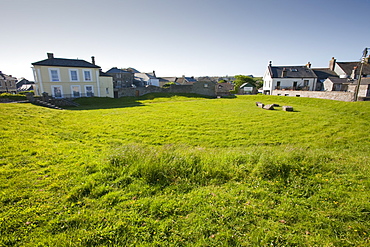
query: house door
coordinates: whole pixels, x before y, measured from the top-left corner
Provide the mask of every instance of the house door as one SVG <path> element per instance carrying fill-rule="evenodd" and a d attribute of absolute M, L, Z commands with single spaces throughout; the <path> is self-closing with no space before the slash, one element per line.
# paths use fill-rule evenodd
<path fill-rule="evenodd" d="M 366 97 L 370 97 L 370 85 L 368 85 L 366 96 Z"/>

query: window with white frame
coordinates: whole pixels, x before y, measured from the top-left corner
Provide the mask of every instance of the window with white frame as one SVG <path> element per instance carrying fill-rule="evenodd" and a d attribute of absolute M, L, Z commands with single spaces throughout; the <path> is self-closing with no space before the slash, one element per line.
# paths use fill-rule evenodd
<path fill-rule="evenodd" d="M 81 89 L 80 91 L 80 86 L 78 85 L 72 85 L 71 87 L 72 97 L 78 97 L 82 96 L 80 94 Z"/>
<path fill-rule="evenodd" d="M 57 98 L 61 98 L 63 97 L 62 86 L 58 85 L 52 85 L 54 86 L 50 86 L 52 87 L 52 91 L 53 97 Z"/>
<path fill-rule="evenodd" d="M 83 70 L 83 75 L 84 81 L 92 81 L 92 74 L 91 70 Z"/>
<path fill-rule="evenodd" d="M 53 69 L 49 68 L 50 81 L 57 82 L 61 81 L 60 80 L 59 69 Z"/>
<path fill-rule="evenodd" d="M 85 91 L 86 97 L 93 97 L 94 95 L 93 86 L 91 85 L 85 85 Z"/>
<path fill-rule="evenodd" d="M 79 81 L 78 70 L 76 69 L 70 69 L 69 72 L 70 77 L 70 81 Z"/>

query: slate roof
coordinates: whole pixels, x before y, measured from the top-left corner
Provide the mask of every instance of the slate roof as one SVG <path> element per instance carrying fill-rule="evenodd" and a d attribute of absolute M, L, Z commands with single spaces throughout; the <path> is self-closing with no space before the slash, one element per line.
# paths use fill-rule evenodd
<path fill-rule="evenodd" d="M 314 73 L 312 69 L 308 68 L 305 66 L 269 66 L 270 72 L 272 78 L 317 78 L 316 74 Z M 286 76 L 282 77 L 283 72 L 284 68 L 286 72 Z"/>
<path fill-rule="evenodd" d="M 248 87 L 253 87 L 254 89 L 255 86 L 248 82 L 243 84 L 239 87 L 241 88 Z"/>
<path fill-rule="evenodd" d="M 112 76 L 108 74 L 101 71 L 99 71 L 99 76 L 108 77 L 112 77 Z"/>
<path fill-rule="evenodd" d="M 114 67 L 109 70 L 104 73 L 133 73 L 122 69 L 118 69 L 117 67 Z"/>
<path fill-rule="evenodd" d="M 329 77 L 328 79 L 334 84 L 350 84 L 357 85 L 358 81 L 358 79 L 354 80 L 346 78 Z M 361 80 L 360 84 L 363 85 L 369 85 L 370 83 L 370 77 L 362 77 Z"/>
<path fill-rule="evenodd" d="M 175 77 L 159 77 L 159 79 L 158 77 L 159 81 L 164 82 L 175 82 L 177 78 Z"/>
<path fill-rule="evenodd" d="M 134 73 L 142 73 L 134 68 L 130 67 L 124 70 Z"/>
<path fill-rule="evenodd" d="M 16 90 L 21 91 L 27 91 L 35 89 L 33 87 L 34 84 L 25 84 L 23 85 L 19 88 Z"/>
<path fill-rule="evenodd" d="M 185 79 L 187 82 L 191 82 L 192 83 L 198 81 L 193 77 L 185 77 Z"/>
<path fill-rule="evenodd" d="M 340 66 L 347 75 L 351 75 L 354 68 L 355 67 L 357 66 L 358 68 L 357 67 L 356 75 L 358 75 L 360 70 L 361 63 L 359 62 L 337 62 L 336 65 Z M 365 63 L 363 67 L 363 69 L 362 73 L 368 75 L 370 75 L 370 64 L 366 63 Z"/>
<path fill-rule="evenodd" d="M 352 82 L 348 81 L 350 80 L 346 78 L 332 77 L 327 78 L 334 84 L 340 84 L 347 83 L 347 84 Z"/>
<path fill-rule="evenodd" d="M 147 80 L 152 79 L 158 79 L 151 73 L 135 73 L 135 77 L 140 78 Z"/>
<path fill-rule="evenodd" d="M 31 64 L 34 65 L 48 66 L 67 67 L 75 67 L 94 68 L 100 68 L 100 67 L 84 60 L 76 59 L 55 58 L 50 58 L 44 60 L 33 63 Z"/>
<path fill-rule="evenodd" d="M 370 85 L 370 77 L 363 77 L 361 80 L 360 84 L 363 85 Z"/>
<path fill-rule="evenodd" d="M 316 75 L 319 81 L 324 80 L 330 77 L 338 77 L 338 75 L 333 71 L 328 68 L 314 68 L 312 69 L 313 71 Z"/>

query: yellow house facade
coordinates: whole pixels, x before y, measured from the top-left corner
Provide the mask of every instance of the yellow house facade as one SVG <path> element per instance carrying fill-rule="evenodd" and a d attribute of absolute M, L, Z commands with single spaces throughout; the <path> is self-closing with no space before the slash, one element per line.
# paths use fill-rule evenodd
<path fill-rule="evenodd" d="M 113 86 L 113 79 L 108 74 L 102 73 L 100 67 L 96 65 L 94 57 L 92 57 L 92 61 L 91 63 L 84 60 L 74 59 L 54 58 L 54 53 L 48 53 L 48 58 L 38 62 L 32 63 L 33 67 L 32 66 L 35 83 L 35 94 L 40 96 L 45 92 L 55 98 L 67 98 L 90 97 L 114 97 Z"/>

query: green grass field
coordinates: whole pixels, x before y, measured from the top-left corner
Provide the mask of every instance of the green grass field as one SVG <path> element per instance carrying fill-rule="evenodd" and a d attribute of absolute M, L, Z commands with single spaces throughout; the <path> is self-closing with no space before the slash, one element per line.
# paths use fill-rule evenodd
<path fill-rule="evenodd" d="M 370 246 L 370 181 L 369 177 L 370 131 L 370 102 L 343 102 L 317 99 L 269 96 L 239 96 L 235 98 L 210 99 L 198 96 L 148 95 L 141 98 L 128 98 L 114 99 L 102 98 L 78 99 L 81 106 L 60 111 L 27 104 L 0 104 L 1 141 L 0 162 L 0 246 Z M 256 101 L 294 106 L 294 112 L 284 112 L 280 106 L 271 112 L 254 106 Z"/>

